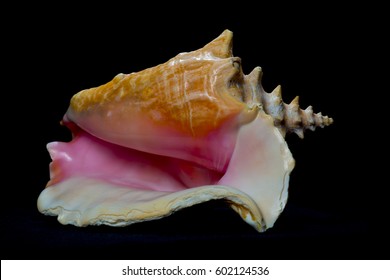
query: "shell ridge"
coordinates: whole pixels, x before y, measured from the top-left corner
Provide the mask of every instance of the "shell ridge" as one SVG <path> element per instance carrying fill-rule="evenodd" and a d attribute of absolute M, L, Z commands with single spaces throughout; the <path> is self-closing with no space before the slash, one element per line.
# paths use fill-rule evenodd
<path fill-rule="evenodd" d="M 279 85 L 270 93 L 263 91 L 259 91 L 262 95 L 261 99 L 263 103 L 264 111 L 273 118 L 275 126 L 279 129 L 283 136 L 287 133 L 295 132 L 301 139 L 304 138 L 304 131 L 308 129 L 314 131 L 316 127 L 322 127 L 328 126 L 333 123 L 333 119 L 318 113 L 317 114 L 313 112 L 312 106 L 307 107 L 307 109 L 303 110 L 299 107 L 299 96 L 297 96 L 288 104 L 284 103 L 282 99 L 281 86 Z"/>

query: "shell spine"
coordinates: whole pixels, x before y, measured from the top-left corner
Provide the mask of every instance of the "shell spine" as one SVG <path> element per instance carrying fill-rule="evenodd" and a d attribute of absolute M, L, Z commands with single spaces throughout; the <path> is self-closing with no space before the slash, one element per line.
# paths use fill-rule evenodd
<path fill-rule="evenodd" d="M 309 106 L 304 110 L 299 107 L 299 96 L 297 96 L 288 104 L 284 103 L 282 98 L 281 87 L 279 84 L 272 92 L 268 93 L 264 90 L 261 83 L 262 75 L 262 71 L 261 67 L 256 67 L 247 77 L 248 80 L 252 82 L 257 79 L 256 87 L 252 89 L 252 96 L 245 99 L 250 99 L 246 102 L 250 106 L 256 105 L 261 107 L 265 112 L 273 118 L 274 124 L 285 138 L 286 133 L 295 132 L 301 139 L 304 138 L 304 131 L 308 129 L 314 131 L 318 127 L 322 128 L 333 123 L 333 119 L 327 116 L 323 116 L 321 112 L 314 114 L 312 106 Z"/>

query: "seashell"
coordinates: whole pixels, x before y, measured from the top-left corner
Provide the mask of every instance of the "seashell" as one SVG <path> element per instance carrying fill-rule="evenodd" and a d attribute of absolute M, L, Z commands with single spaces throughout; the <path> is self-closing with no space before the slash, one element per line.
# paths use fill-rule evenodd
<path fill-rule="evenodd" d="M 223 199 L 249 224 L 260 232 L 272 227 L 287 203 L 289 178 L 295 163 L 284 137 L 286 133 L 294 132 L 303 139 L 304 130 L 330 125 L 334 120 L 320 114 L 314 114 L 311 106 L 304 110 L 300 109 L 297 97 L 289 104 L 283 103 L 280 85 L 270 93 L 265 92 L 261 84 L 262 70 L 258 66 L 248 75 L 243 74 L 240 58 L 232 56 L 232 32 L 226 29 L 221 35 L 200 49 L 179 54 L 166 62 L 139 72 L 127 74 L 119 74 L 106 84 L 78 92 L 72 98 L 62 121 L 72 132 L 73 138 L 70 142 L 53 142 L 46 145 L 52 159 L 50 166 L 50 180 L 38 199 L 38 209 L 42 214 L 58 216 L 59 223 L 78 226 L 97 225 L 124 226 L 139 222 L 162 218 L 186 207 L 216 199 Z"/>

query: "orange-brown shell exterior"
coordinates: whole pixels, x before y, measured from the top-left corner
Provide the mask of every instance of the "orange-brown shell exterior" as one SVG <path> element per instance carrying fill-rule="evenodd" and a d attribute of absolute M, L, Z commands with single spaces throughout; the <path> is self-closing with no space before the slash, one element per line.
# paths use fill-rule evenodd
<path fill-rule="evenodd" d="M 232 56 L 232 32 L 226 30 L 217 38 L 199 50 L 187 53 L 181 53 L 167 62 L 136 73 L 126 74 L 118 74 L 113 80 L 99 87 L 84 90 L 73 96 L 70 107 L 74 114 L 88 114 L 88 111 L 101 112 L 105 114 L 122 114 L 135 120 L 141 116 L 156 127 L 167 127 L 181 133 L 195 137 L 205 135 L 226 123 L 230 119 L 248 111 L 247 105 L 242 102 L 243 90 L 242 84 L 244 77 L 241 67 L 240 59 Z"/>

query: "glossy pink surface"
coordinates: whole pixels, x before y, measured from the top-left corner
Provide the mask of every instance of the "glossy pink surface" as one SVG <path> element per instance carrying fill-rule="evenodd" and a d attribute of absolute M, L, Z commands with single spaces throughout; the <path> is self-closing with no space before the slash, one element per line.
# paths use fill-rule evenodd
<path fill-rule="evenodd" d="M 146 153 L 103 141 L 80 129 L 73 125 L 69 125 L 75 137 L 70 143 L 60 142 L 53 142 L 48 144 L 48 149 L 53 160 L 51 167 L 53 181 L 61 181 L 71 177 L 85 177 L 102 179 L 106 181 L 135 188 L 171 192 L 204 185 L 214 184 L 220 179 L 223 174 L 184 160 Z"/>

